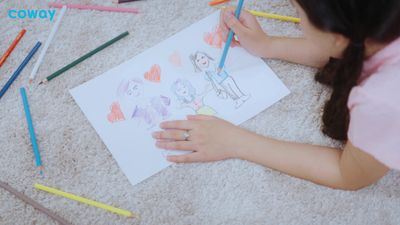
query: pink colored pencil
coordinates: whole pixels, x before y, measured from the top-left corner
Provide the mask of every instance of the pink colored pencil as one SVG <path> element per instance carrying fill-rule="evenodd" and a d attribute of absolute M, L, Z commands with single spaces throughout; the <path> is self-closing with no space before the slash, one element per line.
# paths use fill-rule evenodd
<path fill-rule="evenodd" d="M 135 8 L 122 8 L 103 6 L 95 5 L 91 5 L 71 4 L 66 4 L 51 2 L 49 2 L 48 5 L 50 7 L 57 8 L 61 8 L 65 5 L 68 8 L 74 9 L 89 10 L 107 11 L 111 12 L 130 13 L 139 13 L 139 9 Z"/>

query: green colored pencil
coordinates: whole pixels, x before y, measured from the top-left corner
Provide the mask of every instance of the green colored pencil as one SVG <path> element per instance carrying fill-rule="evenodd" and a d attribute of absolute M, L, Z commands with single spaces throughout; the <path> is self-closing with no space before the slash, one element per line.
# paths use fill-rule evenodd
<path fill-rule="evenodd" d="M 55 78 L 59 76 L 63 73 L 85 60 L 92 56 L 93 55 L 109 46 L 121 39 L 129 34 L 129 32 L 127 31 L 123 33 L 105 43 L 93 50 L 79 58 L 50 75 L 45 79 L 38 84 L 46 83 Z"/>

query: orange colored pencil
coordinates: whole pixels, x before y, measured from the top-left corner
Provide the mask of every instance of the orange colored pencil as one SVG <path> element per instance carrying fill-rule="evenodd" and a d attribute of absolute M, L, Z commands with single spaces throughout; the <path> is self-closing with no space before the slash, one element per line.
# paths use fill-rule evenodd
<path fill-rule="evenodd" d="M 24 35 L 26 31 L 25 29 L 22 29 L 17 36 L 10 46 L 1 58 L 0 61 L 0 68 L 3 65 L 6 60 L 18 43 L 22 38 Z"/>
<path fill-rule="evenodd" d="M 228 0 L 214 0 L 208 3 L 210 6 L 213 6 L 221 4 L 230 1 Z"/>

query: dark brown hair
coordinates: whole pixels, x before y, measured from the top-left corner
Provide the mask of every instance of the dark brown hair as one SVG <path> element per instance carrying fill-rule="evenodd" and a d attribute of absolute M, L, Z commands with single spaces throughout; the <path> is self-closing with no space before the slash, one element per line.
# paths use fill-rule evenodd
<path fill-rule="evenodd" d="M 338 59 L 331 58 L 327 64 L 316 74 L 315 79 L 320 82 L 331 87 L 332 91 L 331 97 L 325 104 L 322 118 L 323 124 L 322 132 L 332 138 L 339 140 L 347 140 L 347 134 L 350 118 L 347 102 L 351 89 L 358 83 L 362 70 L 363 64 L 365 57 L 365 42 L 366 40 L 376 43 L 389 43 L 400 36 L 400 0 L 296 0 L 300 6 L 305 12 L 310 22 L 316 27 L 324 31 L 341 34 L 349 39 L 349 44 L 342 54 L 342 58 Z"/>

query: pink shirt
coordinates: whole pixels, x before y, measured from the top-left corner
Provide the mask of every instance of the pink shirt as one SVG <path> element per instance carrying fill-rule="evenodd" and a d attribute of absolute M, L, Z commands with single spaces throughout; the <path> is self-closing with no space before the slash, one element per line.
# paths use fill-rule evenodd
<path fill-rule="evenodd" d="M 350 111 L 350 121 L 348 133 L 349 140 L 354 146 L 371 155 L 390 168 L 400 170 L 400 37 L 393 42 L 364 62 L 362 75 L 359 84 L 353 88 L 350 94 L 348 102 L 348 107 Z"/>

